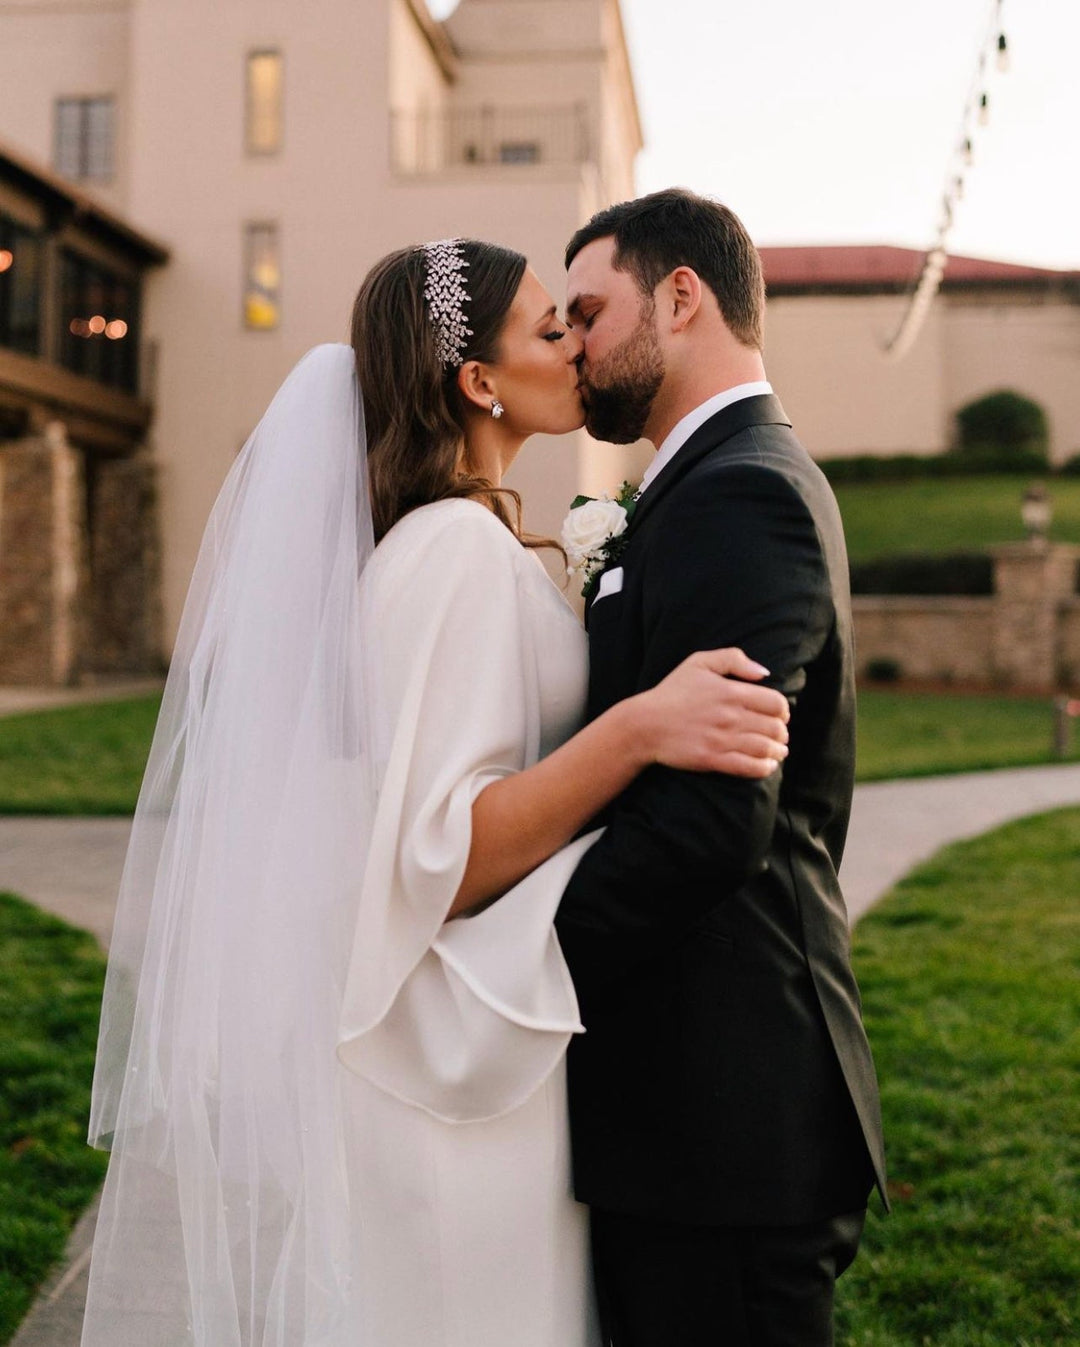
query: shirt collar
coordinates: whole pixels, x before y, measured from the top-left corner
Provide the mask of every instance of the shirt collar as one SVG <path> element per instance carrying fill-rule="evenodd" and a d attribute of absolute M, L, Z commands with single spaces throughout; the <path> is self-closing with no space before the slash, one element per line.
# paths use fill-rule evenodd
<path fill-rule="evenodd" d="M 769 394 L 773 391 L 770 383 L 766 381 L 755 381 L 741 384 L 724 390 L 708 399 L 683 417 L 674 427 L 659 447 L 653 460 L 644 474 L 638 492 L 639 496 L 675 456 L 679 450 L 696 430 L 719 411 L 739 400 L 754 396 Z"/>

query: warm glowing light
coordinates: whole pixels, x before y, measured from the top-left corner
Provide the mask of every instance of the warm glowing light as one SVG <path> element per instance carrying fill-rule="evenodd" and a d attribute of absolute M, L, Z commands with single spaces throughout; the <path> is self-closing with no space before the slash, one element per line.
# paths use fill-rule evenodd
<path fill-rule="evenodd" d="M 1008 72 L 1010 64 L 1009 54 L 1007 40 L 1004 33 L 1000 33 L 998 37 L 997 46 L 997 67 L 1000 72 L 1004 73 Z"/>
<path fill-rule="evenodd" d="M 989 101 L 988 94 L 982 93 L 979 103 L 978 121 L 980 125 L 985 126 L 989 123 Z"/>
<path fill-rule="evenodd" d="M 245 315 L 246 325 L 250 328 L 260 330 L 269 330 L 277 327 L 279 318 L 277 306 L 272 299 L 257 292 L 251 292 L 247 296 L 245 304 Z"/>
<path fill-rule="evenodd" d="M 4 249 L 0 249 L 0 273 L 7 271 L 13 265 L 14 257 L 11 251 Z"/>
<path fill-rule="evenodd" d="M 100 315 L 95 315 L 89 319 L 88 323 L 89 331 L 95 335 L 99 335 L 105 332 L 107 325 L 106 319 Z"/>
<path fill-rule="evenodd" d="M 128 331 L 128 326 L 126 322 L 122 320 L 117 319 L 109 322 L 104 329 L 105 336 L 112 340 L 119 340 L 126 336 Z"/>
<path fill-rule="evenodd" d="M 69 326 L 69 330 L 73 336 L 80 337 L 87 337 L 91 336 L 88 322 L 84 319 L 77 318 L 72 320 Z"/>

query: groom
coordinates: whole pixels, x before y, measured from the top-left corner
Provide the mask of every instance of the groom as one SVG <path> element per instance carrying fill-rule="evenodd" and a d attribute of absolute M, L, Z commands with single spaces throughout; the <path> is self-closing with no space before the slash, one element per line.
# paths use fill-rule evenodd
<path fill-rule="evenodd" d="M 884 1195 L 884 1163 L 876 1080 L 850 964 L 847 917 L 837 878 L 852 796 L 855 700 L 847 564 L 840 516 L 826 480 L 797 440 L 761 363 L 764 292 L 759 256 L 739 220 L 721 204 L 672 189 L 603 210 L 568 245 L 568 320 L 584 342 L 580 373 L 590 433 L 623 444 L 644 436 L 657 447 L 623 546 L 600 580 L 587 610 L 591 667 L 588 715 L 654 684 L 694 650 L 737 645 L 766 667 L 791 704 L 790 754 L 781 770 L 763 782 L 651 768 L 603 814 L 606 831 L 573 874 L 561 905 L 557 930 L 577 986 L 587 1031 L 571 1047 L 569 1066 L 576 1194 L 592 1207 L 595 1272 L 607 1342 L 619 1347 L 825 1347 L 832 1342 L 833 1283 L 855 1255 L 872 1185 Z"/>

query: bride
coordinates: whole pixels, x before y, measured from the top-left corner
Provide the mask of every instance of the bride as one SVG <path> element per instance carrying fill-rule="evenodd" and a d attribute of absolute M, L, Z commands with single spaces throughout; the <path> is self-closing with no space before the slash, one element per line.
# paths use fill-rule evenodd
<path fill-rule="evenodd" d="M 597 1343 L 587 1265 L 587 1213 L 571 1199 L 562 1055 L 581 1023 L 551 922 L 564 884 L 591 840 L 590 821 L 639 774 L 657 764 L 762 777 L 784 756 L 786 703 L 754 682 L 766 672 L 735 650 L 704 652 L 581 729 L 587 678 L 584 636 L 573 611 L 543 570 L 501 478 L 529 434 L 571 432 L 584 422 L 575 365 L 581 348 L 521 255 L 486 243 L 452 239 L 396 252 L 371 270 L 355 303 L 352 346 L 316 347 L 290 374 L 233 468 L 208 524 L 182 622 L 125 865 L 103 1005 L 90 1140 L 113 1151 L 95 1239 L 83 1347 L 588 1347 Z"/>

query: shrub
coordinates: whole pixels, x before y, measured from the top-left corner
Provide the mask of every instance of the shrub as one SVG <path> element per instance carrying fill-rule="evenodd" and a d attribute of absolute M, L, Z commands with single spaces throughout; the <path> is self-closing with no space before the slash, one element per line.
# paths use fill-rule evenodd
<path fill-rule="evenodd" d="M 909 554 L 882 557 L 854 565 L 851 569 L 851 592 L 860 595 L 953 596 L 982 596 L 994 594 L 993 559 L 984 553 L 955 552 L 941 555 Z"/>
<path fill-rule="evenodd" d="M 1048 463 L 1049 445 L 1049 429 L 1046 414 L 1036 402 L 1010 390 L 1000 390 L 975 400 L 959 410 L 956 416 L 957 435 L 955 452 L 965 456 L 972 453 L 981 455 L 987 452 L 1037 454 L 1043 464 Z"/>
<path fill-rule="evenodd" d="M 867 662 L 865 670 L 866 677 L 871 681 L 888 683 L 898 681 L 902 675 L 902 667 L 899 661 L 885 657 L 878 657 Z"/>

